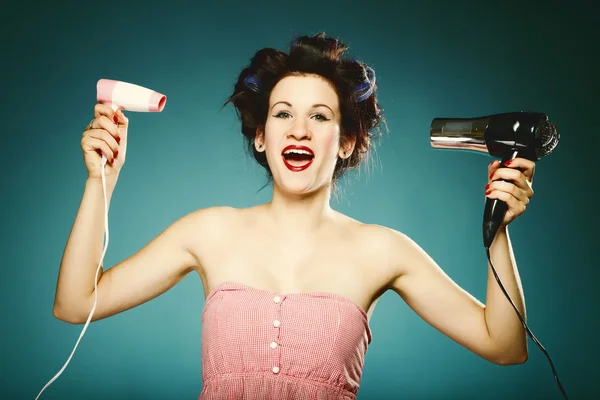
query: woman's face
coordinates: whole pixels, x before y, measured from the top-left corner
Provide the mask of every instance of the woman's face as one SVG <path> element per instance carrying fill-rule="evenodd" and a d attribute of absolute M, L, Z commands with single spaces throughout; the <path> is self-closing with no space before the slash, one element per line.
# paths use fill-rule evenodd
<path fill-rule="evenodd" d="M 272 91 L 265 125 L 264 138 L 259 133 L 255 144 L 258 151 L 265 151 L 267 159 L 275 184 L 285 191 L 296 193 L 309 193 L 331 183 L 337 158 L 342 156 L 342 149 L 339 148 L 341 119 L 338 96 L 329 82 L 316 75 L 305 75 L 301 76 L 290 76 L 279 81 Z M 258 147 L 263 143 L 263 148 Z"/>

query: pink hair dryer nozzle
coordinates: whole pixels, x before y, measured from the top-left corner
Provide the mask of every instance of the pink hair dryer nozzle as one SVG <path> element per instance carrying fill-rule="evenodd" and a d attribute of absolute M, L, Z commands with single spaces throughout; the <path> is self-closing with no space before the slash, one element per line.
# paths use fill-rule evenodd
<path fill-rule="evenodd" d="M 120 81 L 105 79 L 100 79 L 97 84 L 97 98 L 98 102 L 109 105 L 115 110 L 119 108 L 130 111 L 141 112 L 161 112 L 166 104 L 166 96 L 150 89 L 137 85 Z"/>

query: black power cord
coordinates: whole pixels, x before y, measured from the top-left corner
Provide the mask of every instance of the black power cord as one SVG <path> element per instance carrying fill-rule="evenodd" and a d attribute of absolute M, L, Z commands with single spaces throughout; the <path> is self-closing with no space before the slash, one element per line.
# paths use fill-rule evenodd
<path fill-rule="evenodd" d="M 485 247 L 488 259 L 496 280 L 498 283 L 501 289 L 515 310 L 519 318 L 527 333 L 531 338 L 534 342 L 541 350 L 547 358 L 550 364 L 553 374 L 558 386 L 564 397 L 564 398 L 568 400 L 568 397 L 561 383 L 551 358 L 548 353 L 529 328 L 520 312 L 511 299 L 504 287 L 495 269 L 491 260 L 490 249 L 489 247 Z"/>

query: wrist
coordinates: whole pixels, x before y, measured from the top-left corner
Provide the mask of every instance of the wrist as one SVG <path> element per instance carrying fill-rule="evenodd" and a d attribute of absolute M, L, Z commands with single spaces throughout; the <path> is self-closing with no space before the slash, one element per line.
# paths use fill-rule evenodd
<path fill-rule="evenodd" d="M 86 186 L 98 186 L 96 185 L 102 186 L 102 177 L 100 176 L 88 176 L 85 183 Z M 112 174 L 105 176 L 105 179 L 107 188 L 112 188 L 115 186 L 118 179 L 118 174 Z"/>

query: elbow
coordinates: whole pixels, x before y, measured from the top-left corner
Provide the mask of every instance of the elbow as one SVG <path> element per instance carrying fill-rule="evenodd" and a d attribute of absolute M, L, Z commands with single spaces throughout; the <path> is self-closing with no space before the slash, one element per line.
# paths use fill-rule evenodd
<path fill-rule="evenodd" d="M 524 339 L 517 338 L 517 340 L 504 341 L 500 342 L 492 340 L 489 340 L 488 345 L 489 345 L 486 359 L 491 362 L 500 366 L 509 366 L 520 365 L 526 363 L 528 359 L 528 347 L 526 337 L 522 338 Z"/>
<path fill-rule="evenodd" d="M 57 319 L 61 321 L 76 325 L 80 324 L 84 323 L 79 319 L 81 318 L 74 317 L 73 313 L 69 313 L 60 308 L 59 306 L 55 305 L 53 308 L 53 316 Z"/>
<path fill-rule="evenodd" d="M 528 359 L 528 351 L 526 348 L 523 352 L 511 365 L 515 365 L 522 364 L 526 363 Z"/>
<path fill-rule="evenodd" d="M 524 364 L 528 359 L 528 352 L 526 348 L 524 351 L 516 354 L 512 354 L 508 355 L 508 354 L 502 356 L 495 359 L 491 361 L 500 366 L 510 366 Z"/>
<path fill-rule="evenodd" d="M 55 305 L 53 308 L 53 315 L 57 320 L 65 322 L 70 322 L 70 320 L 66 314 L 58 307 Z"/>

